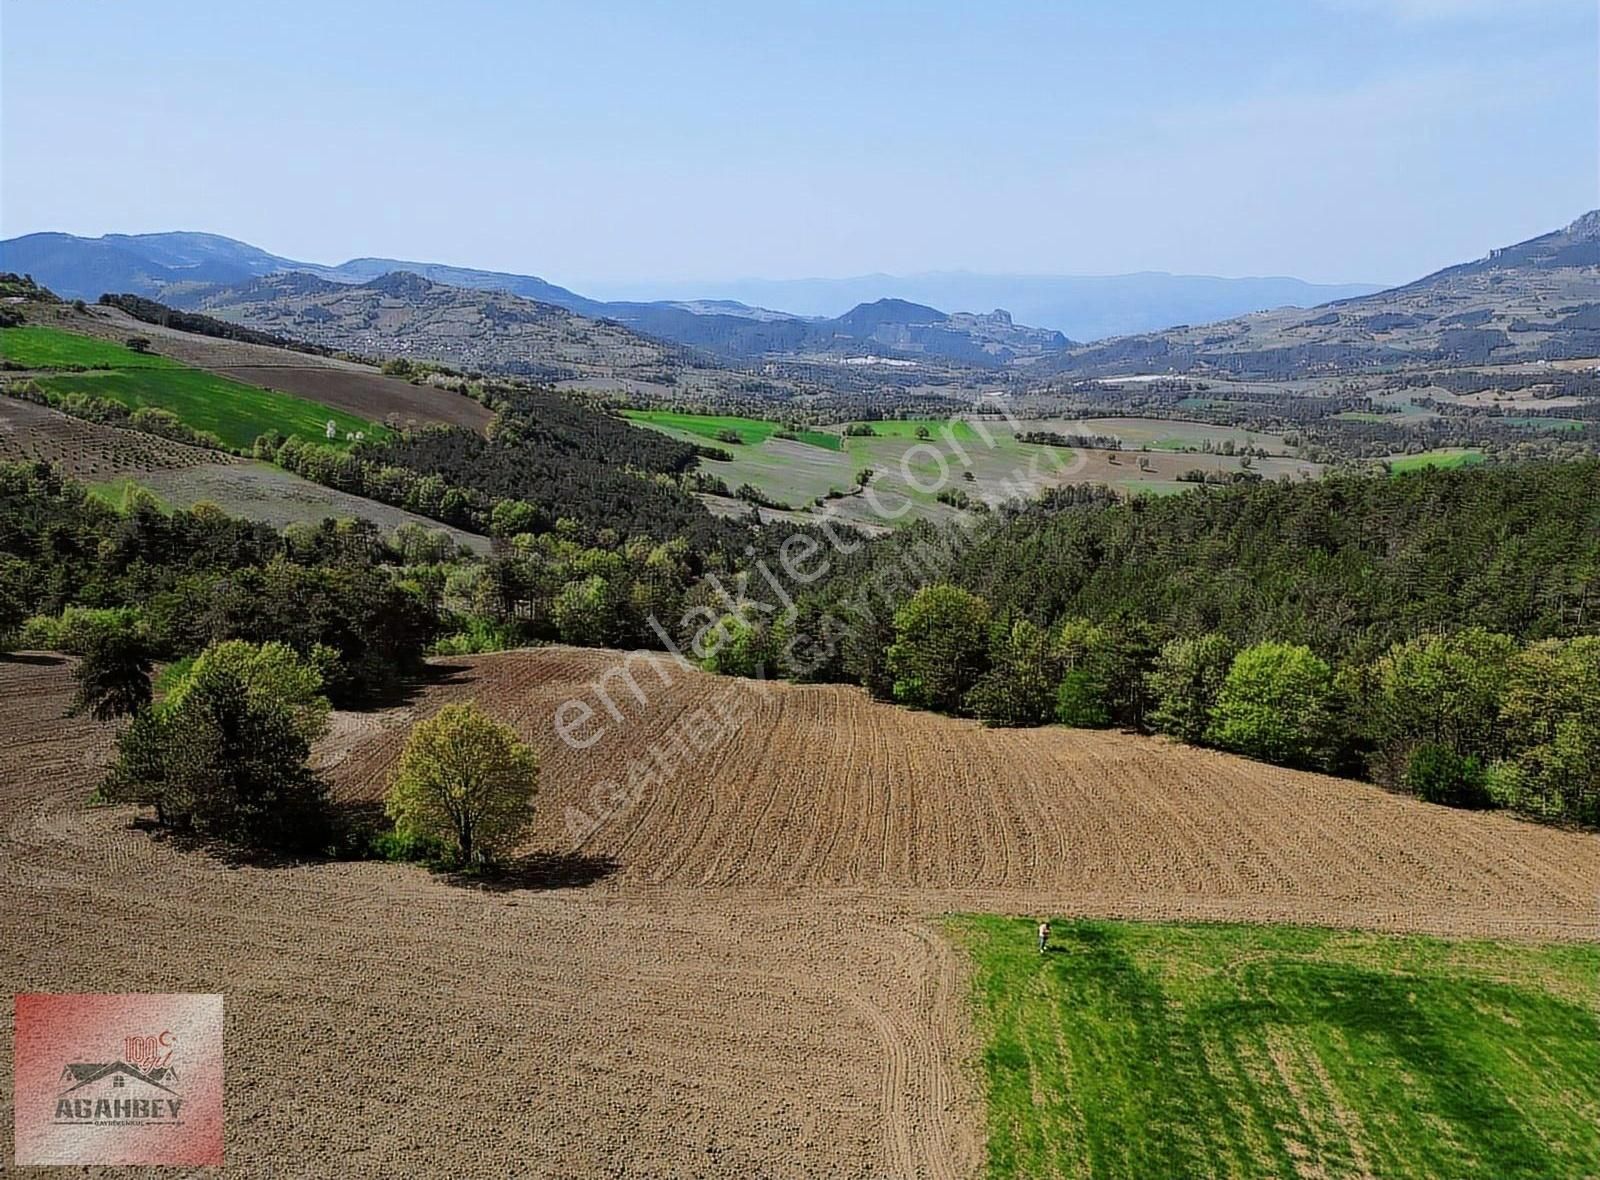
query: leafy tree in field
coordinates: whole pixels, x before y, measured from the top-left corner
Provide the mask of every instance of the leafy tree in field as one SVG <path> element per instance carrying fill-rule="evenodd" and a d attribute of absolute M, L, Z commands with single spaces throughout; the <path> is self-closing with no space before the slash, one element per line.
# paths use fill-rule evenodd
<path fill-rule="evenodd" d="M 77 686 L 71 708 L 72 713 L 86 713 L 100 721 L 138 714 L 150 704 L 152 697 L 152 660 L 146 641 L 134 628 L 126 627 L 93 632 L 74 674 Z"/>
<path fill-rule="evenodd" d="M 159 818 L 239 846 L 303 851 L 321 846 L 327 834 L 326 788 L 306 764 L 311 738 L 326 722 L 327 702 L 315 694 L 316 673 L 284 646 L 228 643 L 206 650 L 159 707 L 141 712 L 119 740 L 118 759 L 103 791 L 108 798 L 155 804 Z"/>
<path fill-rule="evenodd" d="M 1412 752 L 1406 768 L 1405 785 L 1410 792 L 1424 801 L 1458 807 L 1477 808 L 1489 806 L 1491 801 L 1486 786 L 1486 775 L 1482 764 L 1476 756 L 1461 754 L 1450 746 L 1429 742 L 1419 746 Z"/>
<path fill-rule="evenodd" d="M 1333 743 L 1334 695 L 1332 672 L 1328 664 L 1304 646 L 1267 641 L 1245 649 L 1236 656 L 1225 679 L 1206 736 L 1213 744 L 1248 756 L 1285 765 L 1322 766 L 1328 761 Z"/>
<path fill-rule="evenodd" d="M 435 717 L 414 727 L 393 779 L 387 809 L 401 837 L 431 837 L 449 842 L 465 865 L 481 865 L 510 850 L 530 825 L 538 774 L 537 756 L 508 727 L 498 724 L 470 703 L 445 706 Z"/>
<path fill-rule="evenodd" d="M 1394 646 L 1373 664 L 1362 708 L 1365 730 L 1377 749 L 1376 774 L 1392 781 L 1412 750 L 1424 743 L 1439 744 L 1462 755 L 1473 754 L 1486 761 L 1500 753 L 1502 734 L 1499 717 L 1516 643 L 1510 636 L 1473 628 L 1451 634 L 1420 637 Z"/>
<path fill-rule="evenodd" d="M 887 650 L 887 668 L 893 679 L 894 699 L 915 707 L 954 713 L 961 711 L 965 696 L 987 669 L 989 610 L 986 601 L 958 587 L 942 584 L 920 589 L 894 616 L 895 640 Z"/>
<path fill-rule="evenodd" d="M 997 623 L 991 636 L 990 668 L 967 695 L 966 704 L 968 711 L 989 724 L 1004 726 L 1027 726 L 1044 724 L 1050 720 L 1056 704 L 1056 691 L 1060 670 L 1047 633 L 1027 619 L 1020 619 L 1009 625 Z"/>
<path fill-rule="evenodd" d="M 1193 744 L 1203 742 L 1215 706 L 1236 653 L 1235 645 L 1225 635 L 1210 633 L 1193 638 L 1174 639 L 1163 646 L 1146 678 L 1153 705 L 1148 719 L 1152 728 Z"/>

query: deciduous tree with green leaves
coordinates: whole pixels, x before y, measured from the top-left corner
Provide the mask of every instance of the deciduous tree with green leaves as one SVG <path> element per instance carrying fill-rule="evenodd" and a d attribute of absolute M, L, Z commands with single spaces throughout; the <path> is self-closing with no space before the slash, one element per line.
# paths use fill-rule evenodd
<path fill-rule="evenodd" d="M 1235 658 L 1224 681 L 1207 733 L 1207 740 L 1223 748 L 1263 760 L 1293 766 L 1323 767 L 1329 762 L 1334 738 L 1334 688 L 1331 667 L 1305 646 L 1266 641 L 1243 650 Z"/>
<path fill-rule="evenodd" d="M 1374 663 L 1363 702 L 1359 702 L 1365 729 L 1377 749 L 1373 769 L 1379 778 L 1392 782 L 1418 746 L 1431 743 L 1487 762 L 1501 752 L 1504 734 L 1498 719 L 1517 643 L 1509 636 L 1471 627 L 1451 634 L 1422 636 L 1394 646 Z"/>
<path fill-rule="evenodd" d="M 892 677 L 894 699 L 915 707 L 954 713 L 962 712 L 965 696 L 987 669 L 989 606 L 982 598 L 955 586 L 941 584 L 920 589 L 894 616 L 895 640 L 887 650 L 887 668 Z"/>
<path fill-rule="evenodd" d="M 538 779 L 537 754 L 518 739 L 514 731 L 486 716 L 474 702 L 446 706 L 433 718 L 418 724 L 412 732 L 393 779 L 386 809 L 401 837 L 430 837 L 449 843 L 463 865 L 475 867 L 490 863 L 514 847 L 531 822 Z"/>
<path fill-rule="evenodd" d="M 1197 637 L 1172 640 L 1162 647 L 1145 681 L 1154 703 L 1147 719 L 1154 730 L 1197 744 L 1203 740 L 1215 706 L 1236 653 L 1236 646 L 1223 634 L 1209 633 Z"/>

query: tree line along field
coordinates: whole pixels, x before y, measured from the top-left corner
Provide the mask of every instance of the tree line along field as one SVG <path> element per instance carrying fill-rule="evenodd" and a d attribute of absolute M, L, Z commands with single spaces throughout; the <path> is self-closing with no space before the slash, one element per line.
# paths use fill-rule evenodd
<path fill-rule="evenodd" d="M 383 438 L 391 434 L 384 426 L 349 413 L 285 393 L 249 385 L 183 365 L 162 356 L 136 351 L 120 344 L 37 325 L 0 329 L 0 354 L 11 364 L 32 372 L 30 380 L 48 395 L 67 397 L 74 394 L 103 399 L 134 409 L 148 406 L 169 411 L 193 429 L 211 434 L 231 448 L 246 449 L 260 434 L 275 431 L 345 447 L 357 432 L 368 438 Z M 335 423 L 334 438 L 326 437 L 326 423 Z"/>

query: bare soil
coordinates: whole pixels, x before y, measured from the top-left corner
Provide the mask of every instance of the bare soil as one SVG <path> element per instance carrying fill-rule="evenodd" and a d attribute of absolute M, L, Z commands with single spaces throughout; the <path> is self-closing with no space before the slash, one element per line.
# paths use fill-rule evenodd
<path fill-rule="evenodd" d="M 316 758 L 346 801 L 376 800 L 412 721 L 467 696 L 518 728 L 541 752 L 540 823 L 510 878 L 497 889 L 469 888 L 412 867 L 370 863 L 232 867 L 132 828 L 130 809 L 85 806 L 111 750 L 111 727 L 62 716 L 71 690 L 70 663 L 53 656 L 0 657 L 0 991 L 219 990 L 228 996 L 228 1174 L 241 1176 L 946 1177 L 975 1175 L 983 1152 L 963 965 L 940 934 L 937 915 L 953 909 L 1319 922 L 1439 933 L 1595 938 L 1600 840 L 1495 816 L 1452 813 L 1341 780 L 1289 772 L 1147 739 L 1057 729 L 1008 733 L 869 703 L 857 691 L 713 679 L 646 656 L 632 662 L 644 705 L 617 676 L 607 682 L 621 716 L 586 750 L 570 750 L 554 732 L 552 710 L 617 664 L 617 653 L 555 649 L 436 661 L 436 681 L 405 705 L 337 717 Z M 670 760 L 686 727 L 689 753 L 630 802 L 597 803 L 593 788 L 654 748 Z M 592 817 L 604 805 L 614 813 L 574 844 L 568 807 Z M 0 1110 L 0 1151 L 12 1123 Z"/>
<path fill-rule="evenodd" d="M 203 465 L 227 465 L 236 461 L 228 454 L 114 426 L 82 420 L 27 400 L 0 395 L 0 461 L 56 463 L 75 478 L 93 483 L 125 475 L 177 471 Z"/>

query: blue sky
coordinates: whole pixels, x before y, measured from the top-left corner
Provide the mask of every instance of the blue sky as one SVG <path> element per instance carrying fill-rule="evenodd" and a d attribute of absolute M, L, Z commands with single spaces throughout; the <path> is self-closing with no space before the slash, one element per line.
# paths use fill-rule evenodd
<path fill-rule="evenodd" d="M 960 269 L 992 272 L 1286 274 L 1319 281 L 1399 281 L 1557 226 L 1599 203 L 1596 0 L 1088 0 L 1051 4 L 818 4 L 210 3 L 0 0 L 0 233 L 53 229 L 87 234 L 204 228 L 313 262 L 379 254 L 529 272 L 576 287 L 626 280 L 822 276 Z"/>

